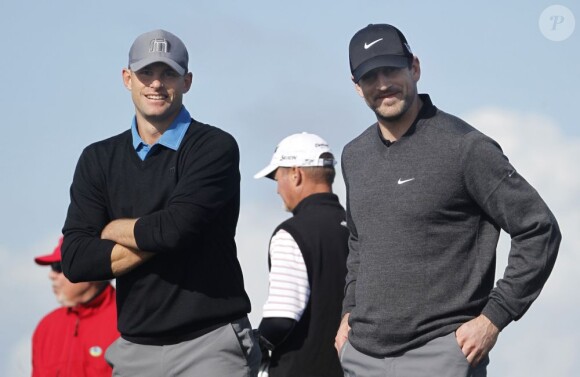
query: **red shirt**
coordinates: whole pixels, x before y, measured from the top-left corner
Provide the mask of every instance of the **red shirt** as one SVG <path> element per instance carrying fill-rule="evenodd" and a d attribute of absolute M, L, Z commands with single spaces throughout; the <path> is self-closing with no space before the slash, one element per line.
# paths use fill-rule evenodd
<path fill-rule="evenodd" d="M 116 295 L 115 290 L 110 284 L 102 293 L 88 303 L 69 308 L 62 307 L 46 315 L 39 323 L 33 335 L 32 344 L 32 377 L 110 377 L 113 371 L 106 362 L 104 356 L 107 347 L 120 336 L 117 330 L 117 317 L 115 301 Z"/>

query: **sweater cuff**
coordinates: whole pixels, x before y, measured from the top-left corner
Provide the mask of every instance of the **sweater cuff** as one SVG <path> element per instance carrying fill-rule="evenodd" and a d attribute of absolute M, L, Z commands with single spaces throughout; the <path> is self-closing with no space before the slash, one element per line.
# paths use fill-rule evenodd
<path fill-rule="evenodd" d="M 355 306 L 355 298 L 354 300 L 356 283 L 354 282 L 350 282 L 345 288 L 345 296 L 343 300 L 343 306 L 342 311 L 341 318 L 346 314 L 351 312 Z"/>
<path fill-rule="evenodd" d="M 485 307 L 483 309 L 481 314 L 485 315 L 497 328 L 501 331 L 513 320 L 510 314 L 501 307 L 497 302 L 493 300 L 489 300 Z"/>
<path fill-rule="evenodd" d="M 149 226 L 142 216 L 136 222 L 133 230 L 135 241 L 139 250 L 144 251 L 151 252 L 155 252 L 156 250 L 153 238 L 153 232 L 151 231 Z"/>

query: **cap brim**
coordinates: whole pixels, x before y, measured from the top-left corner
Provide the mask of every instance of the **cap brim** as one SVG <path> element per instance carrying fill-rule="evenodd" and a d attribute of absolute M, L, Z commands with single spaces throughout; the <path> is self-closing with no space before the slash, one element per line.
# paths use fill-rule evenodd
<path fill-rule="evenodd" d="M 37 264 L 42 265 L 49 265 L 56 262 L 60 262 L 61 258 L 57 256 L 54 255 L 54 252 L 53 254 L 45 255 L 34 258 L 34 260 Z"/>
<path fill-rule="evenodd" d="M 273 178 L 269 176 L 279 167 L 276 165 L 272 165 L 270 164 L 263 169 L 258 172 L 254 176 L 255 179 L 259 179 L 264 177 Z"/>
<path fill-rule="evenodd" d="M 178 74 L 183 75 L 186 73 L 186 70 L 177 63 L 169 58 L 158 56 L 152 56 L 130 64 L 129 68 L 133 71 L 138 71 L 143 68 L 151 64 L 156 63 L 163 63 L 168 65 L 178 73 Z"/>
<path fill-rule="evenodd" d="M 366 74 L 374 69 L 382 67 L 392 67 L 403 68 L 408 66 L 408 62 L 410 57 L 401 55 L 380 55 L 372 58 L 366 61 L 361 64 L 352 72 L 353 76 L 355 82 L 357 82 Z"/>

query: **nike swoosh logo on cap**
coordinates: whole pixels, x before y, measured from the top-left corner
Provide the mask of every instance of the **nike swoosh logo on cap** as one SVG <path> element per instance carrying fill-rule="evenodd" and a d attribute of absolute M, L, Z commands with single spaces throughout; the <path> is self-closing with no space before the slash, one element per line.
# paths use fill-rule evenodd
<path fill-rule="evenodd" d="M 366 42 L 364 45 L 364 49 L 368 49 L 369 48 L 380 41 L 384 39 L 383 38 L 379 38 L 381 39 L 378 39 L 372 42 L 367 44 Z"/>

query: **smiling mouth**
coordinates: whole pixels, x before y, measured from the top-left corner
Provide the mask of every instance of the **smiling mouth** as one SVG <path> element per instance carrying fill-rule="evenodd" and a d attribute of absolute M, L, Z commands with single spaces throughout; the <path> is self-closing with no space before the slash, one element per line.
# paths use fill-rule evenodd
<path fill-rule="evenodd" d="M 398 91 L 389 91 L 391 92 L 387 92 L 381 93 L 381 94 L 376 97 L 380 99 L 388 98 L 392 98 L 397 96 L 400 92 Z"/>
<path fill-rule="evenodd" d="M 382 104 L 385 102 L 388 104 L 394 104 L 394 102 L 398 100 L 398 98 L 397 93 L 390 93 L 392 94 L 381 95 L 376 98 L 377 103 Z"/>
<path fill-rule="evenodd" d="M 165 100 L 166 98 L 166 96 L 162 95 L 147 95 L 145 96 L 147 99 L 154 100 Z"/>

